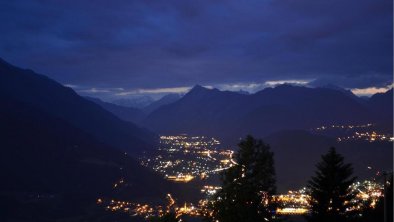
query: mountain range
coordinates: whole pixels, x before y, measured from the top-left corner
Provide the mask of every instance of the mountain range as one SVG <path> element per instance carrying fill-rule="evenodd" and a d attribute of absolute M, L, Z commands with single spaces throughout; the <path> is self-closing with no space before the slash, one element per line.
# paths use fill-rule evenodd
<path fill-rule="evenodd" d="M 149 105 L 154 102 L 154 99 L 152 97 L 148 96 L 134 96 L 130 98 L 125 98 L 113 99 L 112 98 L 111 103 L 122 106 L 134 108 L 141 109 Z"/>
<path fill-rule="evenodd" d="M 278 185 L 279 190 L 284 192 L 287 190 L 302 187 L 313 174 L 314 166 L 322 154 L 331 146 L 337 147 L 338 151 L 344 155 L 346 159 L 354 165 L 356 175 L 362 178 L 370 178 L 374 172 L 366 170 L 368 166 L 373 166 L 374 170 L 390 169 L 392 162 L 392 143 L 388 142 L 348 141 L 339 143 L 333 135 L 313 133 L 310 129 L 326 125 L 356 125 L 370 123 L 374 123 L 374 128 L 388 134 L 392 133 L 392 107 L 393 90 L 377 94 L 367 99 L 361 99 L 348 90 L 330 85 L 315 88 L 287 85 L 283 85 L 273 88 L 268 88 L 254 94 L 248 94 L 210 89 L 197 85 L 187 94 L 173 102 L 159 107 L 139 123 L 158 133 L 171 135 L 184 133 L 220 137 L 225 146 L 234 147 L 240 138 L 249 133 L 269 143 L 275 155 Z"/>
<path fill-rule="evenodd" d="M 85 99 L 89 100 L 95 103 L 100 106 L 104 109 L 110 112 L 118 117 L 123 120 L 126 121 L 134 123 L 138 123 L 139 122 L 146 117 L 146 113 L 141 110 L 137 108 L 118 105 L 113 103 L 105 102 L 97 98 L 91 97 L 85 97 Z"/>
<path fill-rule="evenodd" d="M 176 102 L 162 106 L 151 113 L 142 121 L 141 125 L 160 134 L 176 134 L 183 133 L 215 136 L 225 140 L 231 140 L 231 138 L 238 138 L 247 134 L 251 134 L 257 137 L 265 137 L 272 133 L 284 130 L 308 129 L 329 124 L 357 124 L 369 122 L 381 124 L 392 123 L 392 116 L 388 114 L 392 112 L 392 90 L 380 95 L 376 95 L 366 101 L 362 101 L 350 92 L 329 88 L 312 88 L 289 85 L 281 85 L 274 88 L 266 88 L 254 94 L 246 95 L 235 92 L 223 91 L 216 89 L 208 89 L 198 85 Z M 378 113 L 385 113 L 379 116 Z"/>
<path fill-rule="evenodd" d="M 217 137 L 227 145 L 234 147 L 241 137 L 250 134 L 269 143 L 275 154 L 279 191 L 301 187 L 313 173 L 314 165 L 329 146 L 336 146 L 355 167 L 356 174 L 366 178 L 371 172 L 365 170 L 368 165 L 378 169 L 389 169 L 392 163 L 392 142 L 371 143 L 366 141 L 346 142 L 340 143 L 330 136 L 312 134 L 309 129 L 325 125 L 374 123 L 381 132 L 392 134 L 393 90 L 375 95 L 368 99 L 360 99 L 350 92 L 333 86 L 313 88 L 285 85 L 265 89 L 253 94 L 208 89 L 198 85 L 183 96 L 169 95 L 141 109 L 127 107 L 80 96 L 71 89 L 33 71 L 15 67 L 0 59 L 0 145 L 0 175 L 3 179 L 0 185 L 0 221 L 53 221 L 60 219 L 64 221 L 100 221 L 98 217 L 91 218 L 86 212 L 107 215 L 96 208 L 95 200 L 99 197 L 110 197 L 155 201 L 168 191 L 183 197 L 191 194 L 189 187 L 169 183 L 153 172 L 140 166 L 136 159 L 143 152 L 155 147 L 159 134 L 191 134 Z M 126 186 L 115 190 L 113 184 L 124 178 Z"/>
<path fill-rule="evenodd" d="M 182 97 L 178 94 L 168 94 L 157 100 L 142 108 L 137 108 L 126 106 L 119 105 L 109 102 L 105 102 L 98 98 L 90 97 L 85 96 L 85 98 L 95 103 L 118 117 L 123 120 L 138 124 L 139 124 L 152 112 L 160 107 L 174 102 L 180 99 Z"/>

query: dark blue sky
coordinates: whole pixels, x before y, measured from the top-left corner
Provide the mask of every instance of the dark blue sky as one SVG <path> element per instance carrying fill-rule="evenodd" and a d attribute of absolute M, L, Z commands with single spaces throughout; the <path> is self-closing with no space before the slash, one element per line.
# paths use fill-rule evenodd
<path fill-rule="evenodd" d="M 391 0 L 256 0 L 243 1 L 235 0 L 148 0 L 76 1 L 64 0 L 10 1 L 2 0 L 0 4 L 0 57 L 18 66 L 32 69 L 73 87 L 78 91 L 105 97 L 109 95 L 128 96 L 136 94 L 155 94 L 164 92 L 184 91 L 196 83 L 223 89 L 246 89 L 253 91 L 279 81 L 300 81 L 309 85 L 334 84 L 348 88 L 385 87 L 392 83 L 393 45 L 393 6 Z"/>

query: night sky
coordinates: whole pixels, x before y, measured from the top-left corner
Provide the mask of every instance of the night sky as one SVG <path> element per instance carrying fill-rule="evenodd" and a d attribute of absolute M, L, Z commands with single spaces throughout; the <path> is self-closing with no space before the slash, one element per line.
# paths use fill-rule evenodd
<path fill-rule="evenodd" d="M 357 88 L 362 89 L 370 87 L 385 88 L 393 82 L 393 4 L 391 0 L 251 0 L 247 1 L 225 0 L 142 0 L 138 1 L 128 0 L 88 0 L 72 1 L 68 0 L 38 1 L 1 0 L 0 5 L 0 57 L 17 66 L 33 69 L 75 89 L 82 94 L 96 95 L 100 97 L 125 97 L 143 94 L 155 95 L 171 92 L 184 92 L 196 84 L 230 90 L 244 89 L 252 92 L 278 83 L 289 82 L 313 86 L 332 84 L 351 89 Z M 380 90 L 369 89 L 369 91 L 355 91 L 362 95 Z"/>

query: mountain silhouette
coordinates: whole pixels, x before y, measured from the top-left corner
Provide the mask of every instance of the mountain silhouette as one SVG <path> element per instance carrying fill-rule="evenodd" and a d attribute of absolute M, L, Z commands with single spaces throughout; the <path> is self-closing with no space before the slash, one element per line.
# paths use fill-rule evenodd
<path fill-rule="evenodd" d="M 143 111 L 147 114 L 148 114 L 152 112 L 160 107 L 164 105 L 170 104 L 180 99 L 181 97 L 181 95 L 179 94 L 175 94 L 171 93 L 173 94 L 168 94 L 164 96 L 158 100 L 154 102 L 143 108 Z"/>
<path fill-rule="evenodd" d="M 217 136 L 223 139 L 238 138 L 247 134 L 252 134 L 258 137 L 263 137 L 277 131 L 292 129 L 307 129 L 322 125 L 338 123 L 344 124 L 357 123 L 363 123 L 372 119 L 370 107 L 349 96 L 349 92 L 326 88 L 312 88 L 288 85 L 281 85 L 274 88 L 266 88 L 254 94 L 248 95 L 214 89 L 208 89 L 198 85 L 179 100 L 168 105 L 160 107 L 149 115 L 143 122 L 144 126 L 158 133 L 166 134 L 183 133 Z"/>
<path fill-rule="evenodd" d="M 87 99 L 99 105 L 104 109 L 110 112 L 120 118 L 120 119 L 134 123 L 137 123 L 141 121 L 146 115 L 142 110 L 136 108 L 123 106 L 114 104 L 113 103 L 105 102 L 97 98 L 89 97 L 84 97 Z"/>
<path fill-rule="evenodd" d="M 79 218 L 79 221 L 120 221 L 116 215 L 106 213 L 103 207 L 95 205 L 97 198 L 132 200 L 146 202 L 157 202 L 162 201 L 165 193 L 171 193 L 177 196 L 185 196 L 185 192 L 190 192 L 188 187 L 170 183 L 154 172 L 140 165 L 134 157 L 143 146 L 150 146 L 144 141 L 150 137 L 155 138 L 151 133 L 132 124 L 121 120 L 99 106 L 79 96 L 73 91 L 45 77 L 28 70 L 23 70 L 1 61 L 0 66 L 0 152 L 0 177 L 3 178 L 0 184 L 0 221 L 76 221 L 69 218 Z M 122 178 L 124 185 L 115 188 L 113 184 L 118 183 Z M 133 221 L 138 220 L 128 217 L 126 221 Z M 111 139 L 121 139 L 121 144 Z M 95 131 L 93 127 L 101 127 Z M 146 138 L 139 141 L 139 137 Z M 109 135 L 104 133 L 114 133 Z"/>
<path fill-rule="evenodd" d="M 133 155 L 136 155 L 142 151 L 152 147 L 156 137 L 154 134 L 145 129 L 139 127 L 132 123 L 124 121 L 114 115 L 93 102 L 87 100 L 76 93 L 70 88 L 64 86 L 52 80 L 45 76 L 37 74 L 30 70 L 21 69 L 11 65 L 0 59 L 0 93 L 4 95 L 30 105 L 35 108 L 61 119 L 93 136 L 98 140 L 111 146 L 116 147 L 128 152 Z"/>

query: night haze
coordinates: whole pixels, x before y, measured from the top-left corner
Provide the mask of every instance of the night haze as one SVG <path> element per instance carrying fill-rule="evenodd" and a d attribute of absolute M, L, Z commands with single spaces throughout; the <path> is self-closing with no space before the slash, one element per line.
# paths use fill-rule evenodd
<path fill-rule="evenodd" d="M 0 221 L 9 222 L 63 221 L 68 222 L 179 221 L 244 222 L 266 221 L 305 222 L 385 222 L 393 220 L 393 54 L 393 2 L 388 0 L 309 1 L 305 0 L 200 1 L 182 0 L 154 1 L 120 0 L 106 1 L 26 0 L 4 1 L 0 3 L 0 176 Z"/>

